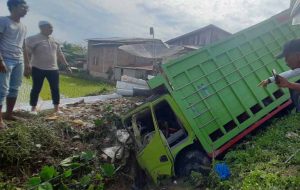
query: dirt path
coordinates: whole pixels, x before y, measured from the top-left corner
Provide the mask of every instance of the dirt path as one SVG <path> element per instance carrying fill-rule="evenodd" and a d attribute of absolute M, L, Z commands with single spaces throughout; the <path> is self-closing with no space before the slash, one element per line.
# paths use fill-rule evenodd
<path fill-rule="evenodd" d="M 91 96 L 90 96 L 74 98 L 67 98 L 61 99 L 61 106 L 63 106 L 69 104 L 73 104 L 77 102 L 81 102 L 82 101 L 86 103 L 93 103 L 99 101 L 103 101 L 123 97 L 115 93 L 112 94 L 105 95 Z M 19 102 L 16 106 L 15 109 L 20 110 L 24 110 L 29 111 L 31 107 L 30 107 L 28 103 L 24 103 L 24 102 L 28 102 L 29 98 L 29 94 L 28 92 L 28 96 L 26 93 L 27 87 L 24 86 L 24 94 L 25 94 L 27 95 L 22 96 Z M 39 101 L 37 106 L 40 111 L 49 109 L 53 108 L 53 105 L 51 100 L 47 101 Z M 29 87 L 29 91 L 30 93 L 30 89 Z"/>

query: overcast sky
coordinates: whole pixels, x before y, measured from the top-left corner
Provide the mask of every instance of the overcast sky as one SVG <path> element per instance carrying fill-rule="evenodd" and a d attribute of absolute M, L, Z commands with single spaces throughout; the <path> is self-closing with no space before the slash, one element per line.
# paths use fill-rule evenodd
<path fill-rule="evenodd" d="M 80 43 L 89 38 L 128 37 L 139 37 L 146 38 L 150 37 L 149 32 L 149 27 L 153 26 L 155 31 L 155 37 L 160 39 L 167 40 L 203 27 L 209 24 L 213 24 L 218 26 L 229 32 L 233 33 L 260 22 L 288 8 L 290 0 L 147 0 L 50 0 L 26 0 L 31 8 L 23 21 L 26 25 L 28 29 L 28 36 L 38 32 L 37 24 L 39 20 L 47 20 L 53 23 L 54 29 L 54 36 L 61 41 L 76 42 Z M 6 5 L 7 0 L 0 0 L 0 16 L 5 16 L 9 14 Z"/>

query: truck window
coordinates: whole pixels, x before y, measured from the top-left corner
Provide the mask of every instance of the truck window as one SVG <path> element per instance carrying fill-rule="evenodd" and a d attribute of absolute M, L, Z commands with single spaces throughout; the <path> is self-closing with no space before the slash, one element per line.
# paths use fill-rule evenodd
<path fill-rule="evenodd" d="M 170 147 L 171 147 L 175 145 L 180 142 L 187 137 L 187 134 L 182 124 L 179 119 L 178 119 L 167 101 L 163 101 L 154 106 L 154 110 L 158 125 L 159 128 L 162 132 L 167 140 L 168 143 Z"/>
<path fill-rule="evenodd" d="M 147 110 L 143 112 L 136 115 L 138 128 L 140 129 L 141 137 L 145 136 L 145 135 L 150 133 L 155 130 L 153 122 L 153 120 L 150 109 L 148 110 Z"/>
<path fill-rule="evenodd" d="M 133 134 L 137 143 L 139 149 L 143 149 L 149 142 L 154 134 L 155 130 L 153 120 L 150 109 L 147 109 L 137 113 L 126 119 L 125 124 L 125 126 L 130 128 L 130 130 Z M 136 127 L 136 131 L 135 129 Z"/>

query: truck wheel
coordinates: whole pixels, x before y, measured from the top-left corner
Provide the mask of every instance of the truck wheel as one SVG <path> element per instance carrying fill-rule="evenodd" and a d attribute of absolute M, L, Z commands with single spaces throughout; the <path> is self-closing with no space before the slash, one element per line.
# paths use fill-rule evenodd
<path fill-rule="evenodd" d="M 188 176 L 190 175 L 192 171 L 199 172 L 205 175 L 209 174 L 211 167 L 211 162 L 209 158 L 203 153 L 197 150 L 192 150 L 187 152 L 183 155 L 182 156 L 178 162 L 177 169 L 177 176 L 181 177 Z"/>

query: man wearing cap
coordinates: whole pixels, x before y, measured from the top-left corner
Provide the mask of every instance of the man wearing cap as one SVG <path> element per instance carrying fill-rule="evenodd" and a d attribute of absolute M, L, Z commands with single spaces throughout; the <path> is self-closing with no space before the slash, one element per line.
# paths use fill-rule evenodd
<path fill-rule="evenodd" d="M 297 76 L 300 76 L 300 39 L 296 39 L 288 42 L 284 45 L 283 50 L 277 57 L 278 59 L 281 58 L 285 58 L 285 61 L 287 65 L 291 70 L 281 73 L 276 77 L 276 82 L 274 77 L 273 76 L 259 83 L 259 86 L 264 87 L 273 82 L 274 82 L 280 87 L 285 88 L 289 88 L 291 99 L 295 107 L 297 112 L 300 112 L 300 86 L 299 81 L 295 82 L 289 82 L 287 79 Z"/>
<path fill-rule="evenodd" d="M 19 88 L 22 82 L 22 78 L 23 74 L 28 76 L 30 72 L 30 68 L 24 47 L 24 41 L 26 34 L 26 27 L 19 20 L 26 15 L 28 10 L 28 6 L 24 0 L 8 0 L 7 5 L 10 12 L 10 16 L 0 17 L 0 129 L 5 128 L 5 123 L 3 122 L 3 118 L 9 120 L 14 120 L 18 119 L 13 115 L 13 110 L 17 99 L 18 93 Z M 5 97 L 6 99 L 6 106 L 7 106 L 5 115 L 2 118 L 2 107 Z M 24 70 L 24 65 L 25 67 L 25 73 Z"/>
<path fill-rule="evenodd" d="M 37 105 L 39 94 L 42 88 L 45 77 L 48 81 L 50 86 L 53 104 L 54 104 L 54 110 L 56 113 L 60 113 L 59 106 L 60 101 L 59 86 L 59 74 L 57 61 L 58 61 L 66 65 L 69 71 L 71 72 L 69 65 L 66 60 L 63 54 L 59 45 L 51 35 L 53 31 L 53 26 L 47 21 L 40 21 L 39 23 L 40 33 L 30 37 L 26 38 L 26 45 L 28 52 L 29 57 L 32 68 L 32 78 L 33 84 L 30 95 L 30 105 L 32 106 L 31 113 L 33 114 L 37 114 Z"/>

